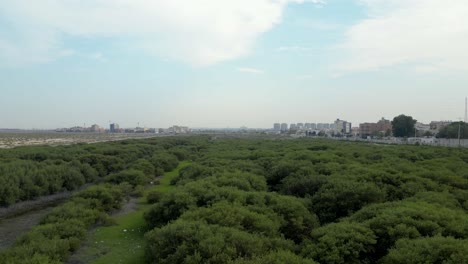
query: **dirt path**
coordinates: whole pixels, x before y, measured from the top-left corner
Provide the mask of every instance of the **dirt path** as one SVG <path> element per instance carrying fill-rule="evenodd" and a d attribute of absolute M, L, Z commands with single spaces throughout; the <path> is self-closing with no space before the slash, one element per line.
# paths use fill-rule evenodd
<path fill-rule="evenodd" d="M 50 212 L 54 208 L 53 204 L 52 206 L 46 207 L 20 215 L 13 218 L 6 219 L 0 220 L 0 251 L 12 245 L 16 240 L 19 236 L 25 233 L 40 222 L 42 218 Z"/>
<path fill-rule="evenodd" d="M 66 191 L 51 195 L 40 197 L 35 200 L 25 201 L 14 204 L 9 207 L 0 207 L 0 251 L 12 245 L 18 237 L 25 233 L 33 227 L 40 223 L 41 220 L 55 207 L 67 199 L 74 193 L 84 189 L 92 184 L 87 184 L 74 191 Z"/>

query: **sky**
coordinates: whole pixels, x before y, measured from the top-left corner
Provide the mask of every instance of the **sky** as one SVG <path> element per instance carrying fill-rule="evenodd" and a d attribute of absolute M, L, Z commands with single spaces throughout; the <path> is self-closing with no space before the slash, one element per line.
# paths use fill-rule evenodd
<path fill-rule="evenodd" d="M 274 122 L 299 123 L 331 123 L 338 118 L 352 122 L 354 127 L 363 122 L 375 122 L 382 117 L 390 119 L 400 114 L 407 114 L 424 123 L 436 120 L 457 120 L 464 117 L 464 103 L 468 90 L 468 2 L 463 0 L 154 0 L 1 0 L 0 5 L 0 128 L 43 129 L 97 124 L 107 127 L 111 121 L 123 127 L 145 126 L 158 128 L 179 125 L 194 127 L 234 127 L 270 128 Z"/>

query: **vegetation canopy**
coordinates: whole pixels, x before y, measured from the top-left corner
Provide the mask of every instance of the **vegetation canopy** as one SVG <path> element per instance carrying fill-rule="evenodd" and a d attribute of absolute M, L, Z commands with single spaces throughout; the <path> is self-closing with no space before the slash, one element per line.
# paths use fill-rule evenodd
<path fill-rule="evenodd" d="M 115 211 L 125 202 L 125 198 L 185 160 L 191 161 L 166 182 L 173 187 L 164 191 L 148 191 L 143 201 L 148 202 L 144 217 L 146 263 L 409 263 L 466 263 L 468 239 L 468 150 L 422 146 L 397 146 L 309 139 L 280 140 L 272 138 L 244 139 L 205 136 L 150 139 L 61 147 L 30 147 L 0 151 L 0 200 L 4 206 L 65 190 L 74 190 L 87 183 L 92 185 L 78 192 L 47 215 L 39 225 L 18 239 L 15 245 L 1 253 L 0 263 L 62 263 L 81 246 L 89 227 L 109 222 L 109 213 Z"/>

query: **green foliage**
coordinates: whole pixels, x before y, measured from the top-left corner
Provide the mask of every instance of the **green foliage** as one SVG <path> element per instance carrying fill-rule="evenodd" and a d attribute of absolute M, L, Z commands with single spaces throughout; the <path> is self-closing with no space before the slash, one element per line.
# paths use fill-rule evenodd
<path fill-rule="evenodd" d="M 410 116 L 402 115 L 398 115 L 400 116 L 395 117 L 391 123 L 392 125 L 392 131 L 394 136 L 397 137 L 410 137 L 415 135 L 415 125 L 417 121 Z"/>
<path fill-rule="evenodd" d="M 302 255 L 312 258 L 322 263 L 351 264 L 356 263 L 372 263 L 370 256 L 376 243 L 376 237 L 370 228 L 367 227 L 358 223 L 339 222 L 341 223 L 333 223 L 317 229 L 312 232 L 312 238 L 310 242 L 305 243 L 302 249 Z"/>
<path fill-rule="evenodd" d="M 105 211 L 120 206 L 121 194 L 117 187 L 109 186 L 92 186 L 75 195 L 71 200 L 60 206 L 54 209 L 42 220 L 41 224 L 35 227 L 17 240 L 14 246 L 5 251 L 0 254 L 0 263 L 63 263 L 72 251 L 76 251 L 84 238 L 89 227 L 99 221 L 104 221 L 105 224 L 109 224 L 108 216 Z"/>
<path fill-rule="evenodd" d="M 152 204 L 159 202 L 162 196 L 162 193 L 157 191 L 150 191 L 146 196 L 147 203 Z"/>
<path fill-rule="evenodd" d="M 119 172 L 110 174 L 103 179 L 107 182 L 109 182 L 115 184 L 119 184 L 124 182 L 128 182 L 134 186 L 139 185 L 143 185 L 149 183 L 150 179 L 145 173 L 139 170 L 131 169 L 127 169 L 129 170 L 124 170 Z"/>
<path fill-rule="evenodd" d="M 271 211 L 266 210 L 260 207 L 254 206 L 244 206 L 237 204 L 232 204 L 224 201 L 213 204 L 212 206 L 205 208 L 200 208 L 196 210 L 191 210 L 183 214 L 180 219 L 195 221 L 200 221 L 212 225 L 216 225 L 234 228 L 252 233 L 273 237 L 278 236 L 280 227 L 281 227 L 283 219 Z"/>
<path fill-rule="evenodd" d="M 438 204 L 430 204 L 426 202 L 419 201 L 415 202 L 411 201 L 399 201 L 401 202 L 385 203 L 368 206 L 362 209 L 350 217 L 351 221 L 364 224 L 370 228 L 376 235 L 378 240 L 374 257 L 377 259 L 384 256 L 397 240 L 405 238 L 412 239 L 423 237 L 440 235 L 445 236 L 452 236 L 456 238 L 464 238 L 468 237 L 468 214 L 460 210 L 455 210 L 447 208 Z"/>
<path fill-rule="evenodd" d="M 460 139 L 468 139 L 468 124 L 464 122 L 455 122 L 441 129 L 437 135 L 438 138 L 458 138 L 460 134 Z"/>
<path fill-rule="evenodd" d="M 161 169 L 164 171 L 170 171 L 176 168 L 178 164 L 179 161 L 175 155 L 163 152 L 162 153 L 158 153 L 152 156 L 151 161 L 154 167 L 157 168 Z"/>
<path fill-rule="evenodd" d="M 115 224 L 107 213 L 119 207 L 122 200 L 137 193 L 144 194 L 151 203 L 144 206 L 148 210 L 134 215 L 131 222 L 148 228 L 146 253 L 151 263 L 315 263 L 463 263 L 466 252 L 465 243 L 468 238 L 468 151 L 464 149 L 404 146 L 383 146 L 371 144 L 309 139 L 284 140 L 197 137 L 170 137 L 62 147 L 43 147 L 0 150 L 0 204 L 6 205 L 66 190 L 74 190 L 86 183 L 106 181 L 106 184 L 88 188 L 53 210 L 42 222 L 15 245 L 0 256 L 0 263 L 21 263 L 21 259 L 35 263 L 63 262 L 79 245 L 87 228 L 96 224 Z M 158 193 L 145 192 L 142 186 L 154 180 L 154 176 L 162 176 L 160 186 L 156 186 Z M 163 174 L 185 159 L 192 160 L 190 165 L 179 171 Z M 105 229 L 118 230 L 117 225 Z"/>
<path fill-rule="evenodd" d="M 145 159 L 138 159 L 129 166 L 130 169 L 139 170 L 137 171 L 142 171 L 146 176 L 151 177 L 155 176 L 155 168 L 153 164 L 147 160 Z"/>
<path fill-rule="evenodd" d="M 251 259 L 240 259 L 231 263 L 235 264 L 285 264 L 283 263 L 292 264 L 316 264 L 316 262 L 311 259 L 303 258 L 289 251 L 272 251 L 266 255 L 259 257 L 255 257 Z"/>
<path fill-rule="evenodd" d="M 385 197 L 385 193 L 381 190 L 373 183 L 352 181 L 344 177 L 342 178 L 334 179 L 323 185 L 312 197 L 312 210 L 317 213 L 322 223 L 326 223 L 334 221 L 339 218 L 347 216 L 358 210 L 368 204 L 384 201 Z"/>
<path fill-rule="evenodd" d="M 427 237 L 416 239 L 402 239 L 397 241 L 395 247 L 390 250 L 388 255 L 384 257 L 380 263 L 384 264 L 425 263 L 432 263 L 437 264 L 441 263 L 448 264 L 464 264 L 468 263 L 468 240 L 456 239 L 452 237 L 446 237 L 437 236 L 433 237 Z"/>
<path fill-rule="evenodd" d="M 291 250 L 293 247 L 292 243 L 280 238 L 272 238 L 253 234 L 233 228 L 214 225 L 209 225 L 204 223 L 193 221 L 178 220 L 163 227 L 155 229 L 146 235 L 149 243 L 147 254 L 149 263 L 227 263 L 238 258 L 250 258 L 260 255 L 273 249 Z"/>

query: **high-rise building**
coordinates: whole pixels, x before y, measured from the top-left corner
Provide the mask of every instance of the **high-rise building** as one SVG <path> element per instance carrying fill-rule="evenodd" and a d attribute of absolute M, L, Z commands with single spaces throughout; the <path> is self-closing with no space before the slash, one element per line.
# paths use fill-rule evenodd
<path fill-rule="evenodd" d="M 290 129 L 288 130 L 293 131 L 294 131 L 298 129 L 296 123 L 295 125 L 294 123 L 290 125 Z"/>
<path fill-rule="evenodd" d="M 281 131 L 281 124 L 279 123 L 274 123 L 273 128 L 274 131 Z"/>
<path fill-rule="evenodd" d="M 288 130 L 288 124 L 286 123 L 282 123 L 280 127 L 280 129 L 283 133 L 284 132 Z"/>
<path fill-rule="evenodd" d="M 313 130 L 316 130 L 317 128 L 317 127 L 316 123 L 311 123 L 311 127 L 309 127 Z"/>
<path fill-rule="evenodd" d="M 297 123 L 296 125 L 298 130 L 302 130 L 304 128 L 304 124 L 302 123 Z"/>
<path fill-rule="evenodd" d="M 311 123 L 305 123 L 304 125 L 304 129 L 311 129 Z"/>
<path fill-rule="evenodd" d="M 110 133 L 117 133 L 119 130 L 119 125 L 115 123 L 111 123 L 113 124 L 110 124 Z"/>
<path fill-rule="evenodd" d="M 351 123 L 343 120 L 337 119 L 334 123 L 334 129 L 333 129 L 335 133 L 344 134 L 350 134 L 352 130 L 351 129 Z"/>

